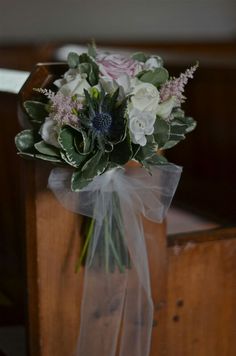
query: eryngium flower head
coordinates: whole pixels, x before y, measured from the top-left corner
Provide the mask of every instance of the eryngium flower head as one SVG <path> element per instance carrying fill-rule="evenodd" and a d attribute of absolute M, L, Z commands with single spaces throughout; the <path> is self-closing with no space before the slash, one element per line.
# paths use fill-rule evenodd
<path fill-rule="evenodd" d="M 101 90 L 101 92 L 96 91 L 94 95 L 90 95 L 85 89 L 85 96 L 87 105 L 86 109 L 81 116 L 81 122 L 84 127 L 88 129 L 89 133 L 91 136 L 93 145 L 98 145 L 101 150 L 109 152 L 113 150 L 113 145 L 114 145 L 120 142 L 125 138 L 127 122 L 125 115 L 126 104 L 126 100 L 120 103 L 117 100 L 119 92 L 119 88 L 113 95 L 105 94 L 104 90 Z"/>

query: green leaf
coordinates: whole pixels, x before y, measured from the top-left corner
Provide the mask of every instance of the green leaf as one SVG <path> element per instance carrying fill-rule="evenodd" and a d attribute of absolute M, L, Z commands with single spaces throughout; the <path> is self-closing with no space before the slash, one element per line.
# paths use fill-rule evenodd
<path fill-rule="evenodd" d="M 88 55 L 91 57 L 96 58 L 97 55 L 96 46 L 94 42 L 92 44 L 88 44 Z"/>
<path fill-rule="evenodd" d="M 79 60 L 80 64 L 87 64 L 91 65 L 88 67 L 87 65 L 87 71 L 89 67 L 89 71 L 87 72 L 86 70 L 86 72 L 88 76 L 88 80 L 91 86 L 93 86 L 97 84 L 98 82 L 99 72 L 99 68 L 97 64 L 95 62 L 88 54 L 84 53 L 79 56 Z M 86 68 L 85 65 L 84 68 Z"/>
<path fill-rule="evenodd" d="M 127 132 L 126 137 L 122 142 L 121 142 L 115 145 L 114 144 L 114 148 L 110 155 L 110 161 L 114 163 L 116 163 L 120 165 L 124 165 L 126 163 L 132 158 L 133 154 L 131 142 L 131 141 L 129 136 Z"/>
<path fill-rule="evenodd" d="M 27 153 L 33 152 L 34 154 L 35 150 L 34 146 L 35 142 L 39 141 L 41 137 L 39 135 L 35 130 L 28 129 L 23 131 L 22 131 L 16 135 L 15 139 L 15 143 L 17 148 L 20 152 L 29 152 Z"/>
<path fill-rule="evenodd" d="M 54 163 L 63 163 L 62 159 L 58 157 L 45 155 L 46 154 L 35 154 L 34 157 L 38 159 Z"/>
<path fill-rule="evenodd" d="M 108 153 L 102 153 L 101 151 L 97 151 L 89 160 L 87 160 L 83 166 L 81 171 L 84 178 L 89 179 L 91 179 L 98 175 L 102 174 L 105 170 L 107 166 L 109 157 Z"/>
<path fill-rule="evenodd" d="M 49 156 L 42 154 L 38 154 L 22 152 L 19 152 L 18 155 L 24 158 L 33 159 L 38 159 L 53 163 L 58 163 L 62 164 L 63 162 L 60 158 L 51 156 Z"/>
<path fill-rule="evenodd" d="M 136 60 L 140 62 L 146 62 L 149 57 L 150 56 L 148 56 L 142 52 L 137 52 L 132 55 L 132 59 Z"/>
<path fill-rule="evenodd" d="M 159 68 L 154 69 L 156 70 L 151 70 L 147 71 L 138 78 L 141 80 L 141 81 L 150 83 L 158 87 L 163 84 L 168 80 L 169 76 L 168 72 L 165 68 L 161 67 Z"/>
<path fill-rule="evenodd" d="M 159 149 L 161 149 L 169 139 L 170 133 L 170 127 L 169 123 L 162 119 L 158 117 L 157 116 L 154 127 L 154 137 Z"/>
<path fill-rule="evenodd" d="M 174 146 L 180 141 L 185 139 L 185 134 L 188 127 L 182 120 L 183 119 L 176 119 L 170 122 L 170 134 L 168 142 L 166 142 L 162 148 L 164 149 L 168 149 L 173 147 Z"/>
<path fill-rule="evenodd" d="M 155 154 L 147 160 L 147 163 L 150 165 L 160 165 L 167 164 L 168 162 L 168 161 L 164 156 L 157 154 Z"/>
<path fill-rule="evenodd" d="M 59 149 L 43 141 L 39 141 L 41 142 L 37 142 L 34 146 L 39 153 L 49 156 L 58 157 L 60 157 L 60 153 Z"/>
<path fill-rule="evenodd" d="M 190 133 L 191 132 L 196 128 L 197 124 L 197 122 L 191 117 L 185 117 L 181 120 L 187 125 L 186 132 L 186 133 Z"/>
<path fill-rule="evenodd" d="M 16 153 L 21 157 L 31 159 L 35 159 L 35 154 L 33 153 L 20 152 Z"/>
<path fill-rule="evenodd" d="M 89 184 L 92 180 L 93 179 L 87 179 L 82 176 L 80 170 L 76 170 L 73 174 L 72 176 L 71 183 L 71 187 L 72 191 L 78 192 L 79 191 Z"/>
<path fill-rule="evenodd" d="M 74 52 L 71 52 L 68 54 L 67 61 L 70 68 L 77 68 L 80 62 L 80 59 L 78 54 Z"/>
<path fill-rule="evenodd" d="M 60 145 L 64 151 L 64 156 L 63 154 L 61 155 L 63 159 L 66 157 L 65 161 L 69 164 L 74 167 L 79 167 L 84 160 L 85 160 L 85 155 L 80 154 L 77 150 L 76 146 L 75 145 L 75 138 L 83 144 L 83 137 L 82 133 L 75 129 L 69 126 L 64 126 L 60 131 L 58 139 L 58 141 Z M 78 141 L 77 144 L 78 146 Z"/>
<path fill-rule="evenodd" d="M 105 171 L 108 164 L 108 159 L 109 155 L 107 153 L 103 154 L 101 151 L 97 151 L 89 160 L 88 159 L 82 168 L 83 169 L 76 170 L 72 176 L 71 185 L 72 190 L 75 191 L 79 191 L 92 181 L 94 177 L 100 175 Z"/>
<path fill-rule="evenodd" d="M 147 142 L 145 146 L 141 146 L 135 157 L 141 164 L 144 160 L 146 160 L 151 157 L 155 154 L 157 150 L 157 146 L 153 135 L 148 135 L 150 136 L 146 136 L 147 140 Z"/>
<path fill-rule="evenodd" d="M 48 112 L 46 109 L 46 104 L 42 103 L 43 102 L 31 101 L 25 101 L 24 104 L 23 104 L 26 111 L 29 116 L 31 122 L 35 123 L 42 124 L 47 116 L 48 116 Z"/>
<path fill-rule="evenodd" d="M 89 137 L 86 133 L 85 131 L 81 130 L 79 132 L 80 134 L 76 136 L 75 135 L 74 142 L 77 152 L 82 155 L 86 155 L 90 153 L 92 148 L 91 142 Z M 81 134 L 82 136 L 82 141 L 81 138 Z"/>

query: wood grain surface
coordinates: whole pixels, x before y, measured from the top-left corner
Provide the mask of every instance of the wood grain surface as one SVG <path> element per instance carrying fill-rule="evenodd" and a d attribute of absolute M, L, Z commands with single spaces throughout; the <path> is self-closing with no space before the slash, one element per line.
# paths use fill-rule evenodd
<path fill-rule="evenodd" d="M 207 232 L 180 235 L 167 244 L 165 233 L 165 224 L 156 224 L 145 220 L 144 225 L 147 241 L 151 278 L 152 292 L 155 309 L 153 327 L 152 344 L 150 356 L 223 356 L 234 356 L 236 352 L 235 336 L 236 332 L 236 228 L 218 229 Z M 26 211 L 28 271 L 28 289 L 30 352 L 30 356 L 73 355 L 76 345 L 79 327 L 81 298 L 83 286 L 83 270 L 78 274 L 73 273 L 81 244 L 81 217 L 65 210 L 46 187 L 50 167 L 39 163 L 26 162 L 25 171 L 28 177 L 26 183 L 27 198 L 26 203 Z M 98 324 L 94 323 L 93 334 L 97 329 Z"/>

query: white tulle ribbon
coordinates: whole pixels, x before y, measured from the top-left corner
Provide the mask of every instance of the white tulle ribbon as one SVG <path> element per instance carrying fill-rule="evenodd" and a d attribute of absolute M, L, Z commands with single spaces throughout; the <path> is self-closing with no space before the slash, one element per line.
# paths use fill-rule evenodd
<path fill-rule="evenodd" d="M 118 347 L 120 356 L 148 356 L 150 352 L 150 347 L 153 319 L 153 305 L 151 293 L 149 270 L 145 239 L 145 234 L 142 223 L 142 215 L 148 219 L 157 222 L 162 222 L 169 207 L 177 186 L 183 168 L 171 164 L 157 167 L 153 167 L 150 175 L 146 170 L 139 167 L 118 168 L 97 177 L 87 186 L 77 193 L 71 191 L 70 186 L 71 172 L 62 168 L 53 169 L 49 178 L 49 186 L 59 200 L 67 209 L 80 214 L 94 218 L 96 222 L 86 261 L 83 296 L 81 311 L 81 321 L 78 346 L 76 356 L 116 356 Z M 108 218 L 110 232 L 115 235 L 118 229 L 123 234 L 131 263 L 130 268 L 126 268 L 122 273 L 117 267 L 111 272 L 107 272 L 98 262 L 102 255 L 104 246 L 100 243 L 104 230 L 104 217 Z M 114 192 L 119 199 L 122 221 L 117 217 L 113 202 Z"/>

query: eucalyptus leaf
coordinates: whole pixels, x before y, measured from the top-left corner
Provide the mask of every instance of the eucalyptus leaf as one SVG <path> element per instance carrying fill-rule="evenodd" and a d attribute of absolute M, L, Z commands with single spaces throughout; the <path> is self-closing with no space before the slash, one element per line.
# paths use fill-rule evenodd
<path fill-rule="evenodd" d="M 88 54 L 84 53 L 79 56 L 79 62 L 82 64 L 90 64 L 90 68 L 89 72 L 90 73 L 86 72 L 88 76 L 88 80 L 91 86 L 95 86 L 98 82 L 99 72 L 99 68 L 97 64 L 95 62 Z"/>
<path fill-rule="evenodd" d="M 24 152 L 33 153 L 35 152 L 34 144 L 41 139 L 37 131 L 30 129 L 26 129 L 28 130 L 24 130 L 17 134 L 15 138 L 15 143 L 17 148 L 20 152 Z"/>
<path fill-rule="evenodd" d="M 45 103 L 40 102 L 36 101 L 25 101 L 24 104 L 23 104 L 26 111 L 29 116 L 30 121 L 33 123 L 41 124 L 46 120 L 44 119 L 48 116 L 48 112 L 46 108 L 47 107 Z"/>
<path fill-rule="evenodd" d="M 151 70 L 147 71 L 138 78 L 143 82 L 145 82 L 153 84 L 153 85 L 158 87 L 163 84 L 168 80 L 169 76 L 168 71 L 163 67 L 159 67 L 161 68 L 156 68 L 155 70 Z"/>
<path fill-rule="evenodd" d="M 143 63 L 147 61 L 149 57 L 150 56 L 148 56 L 142 52 L 137 52 L 132 55 L 132 59 L 139 61 L 139 62 L 143 62 Z"/>
<path fill-rule="evenodd" d="M 95 43 L 91 43 L 93 44 L 88 44 L 88 55 L 91 57 L 96 58 L 97 55 Z"/>
<path fill-rule="evenodd" d="M 57 148 L 43 141 L 39 141 L 41 142 L 37 142 L 34 146 L 39 153 L 49 156 L 58 157 L 60 157 L 60 150 Z"/>
<path fill-rule="evenodd" d="M 80 59 L 78 54 L 74 52 L 71 52 L 68 54 L 67 61 L 70 68 L 77 68 L 80 62 Z"/>

